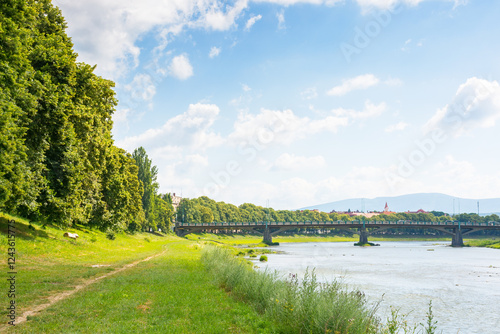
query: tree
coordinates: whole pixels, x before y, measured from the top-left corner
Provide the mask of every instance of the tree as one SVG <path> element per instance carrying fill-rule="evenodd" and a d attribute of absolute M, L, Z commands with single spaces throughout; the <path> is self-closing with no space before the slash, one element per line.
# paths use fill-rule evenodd
<path fill-rule="evenodd" d="M 139 147 L 133 151 L 132 157 L 138 167 L 138 177 L 141 182 L 143 187 L 142 202 L 146 219 L 149 225 L 154 228 L 155 223 L 154 222 L 155 198 L 159 186 L 157 182 L 157 178 L 158 170 L 156 166 L 152 165 L 152 163 L 143 147 Z"/>
<path fill-rule="evenodd" d="M 214 221 L 214 216 L 212 212 L 209 208 L 205 207 L 201 207 L 199 210 L 201 214 L 201 222 L 206 223 L 210 223 Z"/>

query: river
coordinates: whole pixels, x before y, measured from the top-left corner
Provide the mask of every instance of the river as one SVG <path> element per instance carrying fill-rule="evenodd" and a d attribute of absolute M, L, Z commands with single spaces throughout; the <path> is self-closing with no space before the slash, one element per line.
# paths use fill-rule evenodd
<path fill-rule="evenodd" d="M 484 248 L 451 248 L 448 242 L 409 242 L 380 242 L 380 247 L 356 247 L 351 243 L 285 243 L 271 248 L 281 253 L 268 255 L 268 263 L 257 265 L 264 269 L 277 270 L 285 278 L 291 273 L 302 276 L 307 268 L 314 268 L 319 281 L 325 282 L 337 279 L 345 282 L 353 289 L 359 289 L 365 293 L 372 305 L 380 301 L 378 316 L 386 320 L 392 306 L 400 309 L 403 314 L 408 314 L 408 320 L 412 323 L 424 322 L 430 299 L 435 318 L 438 322 L 438 332 L 470 334 L 490 334 L 500 333 L 500 250 Z"/>

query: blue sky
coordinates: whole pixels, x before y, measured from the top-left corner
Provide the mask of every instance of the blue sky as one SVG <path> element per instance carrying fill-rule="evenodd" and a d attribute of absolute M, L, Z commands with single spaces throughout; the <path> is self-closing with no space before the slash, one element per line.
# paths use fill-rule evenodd
<path fill-rule="evenodd" d="M 180 193 L 185 197 L 206 196 L 238 205 L 246 202 L 286 209 L 292 209 L 346 198 L 388 196 L 420 192 L 439 192 L 466 198 L 500 197 L 500 130 L 500 69 L 498 58 L 500 47 L 500 2 L 472 0 L 258 0 L 221 1 L 217 0 L 91 0 L 80 2 L 56 0 L 68 23 L 68 31 L 81 61 L 96 65 L 97 74 L 115 81 L 119 103 L 114 119 L 114 137 L 117 145 L 131 152 L 142 145 L 159 169 L 160 191 Z"/>

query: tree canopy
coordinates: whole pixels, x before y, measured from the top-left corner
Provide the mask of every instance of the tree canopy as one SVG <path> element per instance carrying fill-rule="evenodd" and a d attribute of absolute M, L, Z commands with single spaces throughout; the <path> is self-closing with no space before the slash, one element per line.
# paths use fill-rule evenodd
<path fill-rule="evenodd" d="M 61 225 L 86 224 L 105 229 L 139 229 L 147 225 L 156 226 L 155 219 L 166 229 L 170 223 L 172 215 L 171 205 L 156 196 L 156 170 L 142 164 L 151 160 L 140 160 L 114 145 L 111 133 L 113 113 L 117 104 L 113 89 L 114 83 L 94 74 L 94 67 L 78 61 L 71 40 L 66 33 L 66 24 L 59 9 L 48 0 L 4 0 L 0 4 L 0 210 Z M 150 173 L 151 182 L 147 181 L 144 173 Z M 161 212 L 150 210 L 157 205 Z M 147 157 L 143 148 L 141 153 Z"/>

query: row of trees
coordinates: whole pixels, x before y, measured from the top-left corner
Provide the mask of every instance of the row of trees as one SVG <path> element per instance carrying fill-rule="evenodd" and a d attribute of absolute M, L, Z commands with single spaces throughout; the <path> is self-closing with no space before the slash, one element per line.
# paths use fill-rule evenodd
<path fill-rule="evenodd" d="M 481 222 L 500 221 L 499 215 L 480 216 L 476 214 L 462 214 L 451 217 L 442 212 L 418 213 L 402 213 L 382 214 L 369 218 L 367 218 L 334 212 L 328 213 L 316 211 L 304 210 L 288 211 L 290 210 L 276 210 L 247 203 L 243 204 L 238 207 L 234 205 L 221 202 L 217 202 L 207 197 L 200 197 L 192 199 L 182 199 L 178 209 L 176 218 L 178 222 L 195 223 L 224 222 L 294 222 L 335 221 L 339 220 L 346 221 L 358 220 L 373 221 L 396 221 L 400 220 L 423 221 L 448 221 L 452 220 L 465 222 L 472 221 Z M 431 229 L 416 229 L 408 228 L 406 229 L 393 229 L 383 230 L 387 234 L 397 234 L 401 233 L 419 235 L 441 235 L 444 233 Z M 333 229 L 303 228 L 290 230 L 283 233 L 314 233 L 321 233 L 344 234 L 348 232 Z M 478 233 L 491 235 L 498 235 L 498 232 L 492 231 L 478 232 Z"/>
<path fill-rule="evenodd" d="M 375 221 L 396 221 L 400 220 L 423 221 L 447 221 L 451 220 L 464 221 L 475 221 L 480 222 L 499 221 L 497 214 L 483 217 L 476 214 L 463 214 L 452 217 L 446 215 L 442 212 L 418 213 L 403 213 L 381 214 L 370 218 L 358 217 L 336 212 L 330 213 L 306 210 L 298 210 L 294 211 L 286 210 L 275 210 L 271 208 L 266 208 L 247 203 L 243 204 L 238 207 L 232 204 L 228 204 L 223 202 L 217 202 L 205 196 L 192 199 L 182 199 L 179 207 L 177 211 L 177 221 L 189 223 L 228 222 L 296 222 L 319 221 L 335 221 L 339 220 L 348 221 L 356 220 Z"/>
<path fill-rule="evenodd" d="M 49 221 L 60 225 L 81 224 L 93 225 L 103 229 L 133 229 L 167 227 L 171 220 L 173 210 L 167 196 L 157 195 L 156 170 L 143 149 L 138 149 L 132 155 L 115 146 L 111 135 L 112 123 L 111 117 L 117 103 L 113 89 L 114 83 L 93 74 L 94 67 L 84 63 L 79 63 L 70 38 L 65 33 L 66 25 L 60 11 L 47 0 L 5 0 L 0 2 L 0 210 L 18 214 L 33 220 Z"/>

